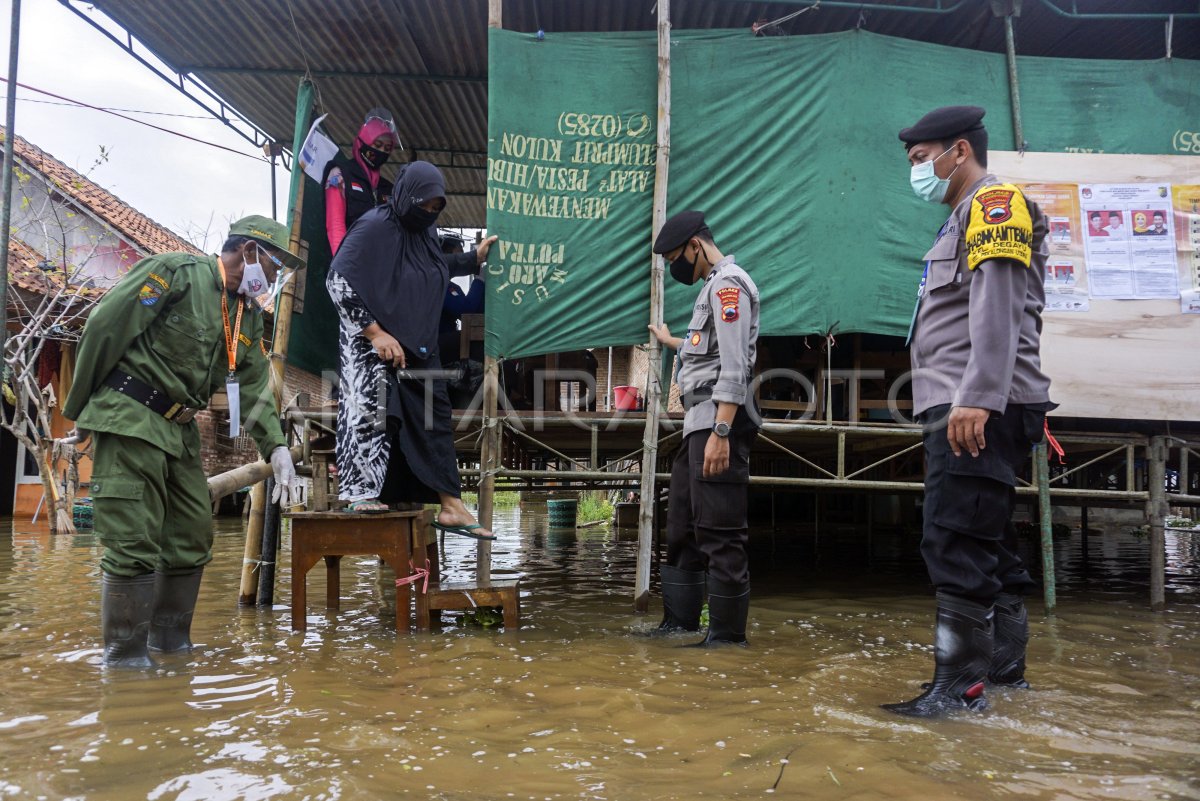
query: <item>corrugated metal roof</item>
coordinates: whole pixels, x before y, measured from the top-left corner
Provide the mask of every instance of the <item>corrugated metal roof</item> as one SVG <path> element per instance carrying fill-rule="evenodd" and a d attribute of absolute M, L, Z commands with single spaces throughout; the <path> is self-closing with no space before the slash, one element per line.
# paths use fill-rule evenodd
<path fill-rule="evenodd" d="M 228 103 L 277 140 L 291 145 L 297 80 L 308 69 L 315 76 L 321 111 L 330 113 L 327 128 L 337 142 L 350 143 L 367 109 L 381 104 L 394 112 L 409 159 L 424 158 L 444 168 L 451 202 L 443 219 L 447 226 L 477 227 L 484 224 L 487 93 L 486 0 L 195 0 L 94 0 L 94 6 L 119 24 L 176 71 L 193 73 Z M 1086 20 L 1064 18 L 1046 6 L 1047 1 L 1085 13 L 1149 12 L 1195 14 L 1200 5 L 1192 0 L 1014 0 L 1024 8 L 1014 24 L 1018 54 L 1081 58 L 1156 59 L 1166 55 L 1166 24 L 1162 19 Z M 1004 50 L 1004 23 L 992 13 L 990 0 L 888 0 L 887 5 L 955 9 L 949 13 L 901 13 L 866 0 L 853 8 L 824 4 L 777 27 L 785 34 L 802 35 L 862 28 L 881 34 L 993 52 Z M 653 0 L 505 0 L 503 25 L 510 30 L 559 32 L 652 30 L 656 20 Z M 746 0 L 676 0 L 671 7 L 675 29 L 747 28 L 803 8 L 807 3 L 753 2 Z M 1200 59 L 1200 21 L 1176 20 L 1172 42 L 1174 57 Z"/>

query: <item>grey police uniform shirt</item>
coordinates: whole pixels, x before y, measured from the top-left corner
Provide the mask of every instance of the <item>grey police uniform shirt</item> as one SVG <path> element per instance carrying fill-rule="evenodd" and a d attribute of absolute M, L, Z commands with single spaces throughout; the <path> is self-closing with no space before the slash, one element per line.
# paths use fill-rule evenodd
<path fill-rule="evenodd" d="M 729 255 L 720 260 L 709 273 L 695 303 L 692 317 L 679 352 L 680 363 L 676 379 L 682 395 L 714 380 L 712 399 L 697 404 L 686 412 L 684 422 L 684 437 L 694 431 L 711 429 L 716 419 L 717 401 L 742 405 L 746 404 L 752 370 L 755 363 L 756 344 L 759 328 L 759 292 L 753 280 Z"/>
<path fill-rule="evenodd" d="M 1040 361 L 1041 314 L 1045 303 L 1044 280 L 1048 251 L 1046 218 L 1036 204 L 1025 199 L 1031 221 L 1030 266 L 1008 259 L 989 259 L 968 270 L 968 232 L 973 204 L 985 213 L 988 207 L 976 201 L 1001 182 L 990 173 L 974 186 L 952 212 L 933 247 L 926 253 L 927 271 L 920 290 L 911 343 L 914 415 L 943 404 L 983 408 L 1002 413 L 1009 403 L 1030 404 L 1048 403 L 1050 380 L 1042 371 Z"/>

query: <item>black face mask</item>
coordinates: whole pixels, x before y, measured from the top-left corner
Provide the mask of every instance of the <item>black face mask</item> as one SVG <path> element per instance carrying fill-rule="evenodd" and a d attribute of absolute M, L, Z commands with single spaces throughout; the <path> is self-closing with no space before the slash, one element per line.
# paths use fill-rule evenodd
<path fill-rule="evenodd" d="M 400 215 L 400 221 L 403 226 L 409 230 L 416 232 L 427 229 L 434 225 L 440 214 L 440 211 L 431 212 L 414 203 L 404 214 Z"/>
<path fill-rule="evenodd" d="M 359 148 L 359 154 L 365 163 L 373 169 L 378 170 L 390 159 L 390 153 L 370 146 L 362 143 Z"/>
<path fill-rule="evenodd" d="M 699 253 L 689 262 L 686 257 L 687 246 L 685 243 L 684 250 L 669 265 L 670 274 L 673 279 L 682 284 L 690 286 L 695 283 L 695 270 L 699 257 Z"/>

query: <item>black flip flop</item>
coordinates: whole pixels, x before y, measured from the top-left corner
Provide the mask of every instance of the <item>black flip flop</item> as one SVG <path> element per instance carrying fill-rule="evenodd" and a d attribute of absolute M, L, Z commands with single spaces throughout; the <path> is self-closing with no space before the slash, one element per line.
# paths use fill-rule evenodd
<path fill-rule="evenodd" d="M 432 524 L 435 529 L 448 533 L 464 536 L 483 541 L 493 541 L 497 538 L 493 535 L 487 536 L 474 533 L 473 531 L 484 528 L 479 524 L 470 524 L 462 526 L 448 526 L 434 521 Z"/>

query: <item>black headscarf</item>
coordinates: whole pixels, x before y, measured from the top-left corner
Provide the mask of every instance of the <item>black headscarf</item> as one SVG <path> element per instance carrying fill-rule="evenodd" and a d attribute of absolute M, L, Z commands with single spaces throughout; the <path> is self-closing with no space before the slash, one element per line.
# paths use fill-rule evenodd
<path fill-rule="evenodd" d="M 343 276 L 365 304 L 377 322 L 403 346 L 419 358 L 429 358 L 436 350 L 439 318 L 449 279 L 449 273 L 439 243 L 435 224 L 413 230 L 405 225 L 419 204 L 434 198 L 445 197 L 444 178 L 438 168 L 428 162 L 418 161 L 405 166 L 398 175 L 389 202 L 366 213 L 352 225 L 329 268 Z"/>

